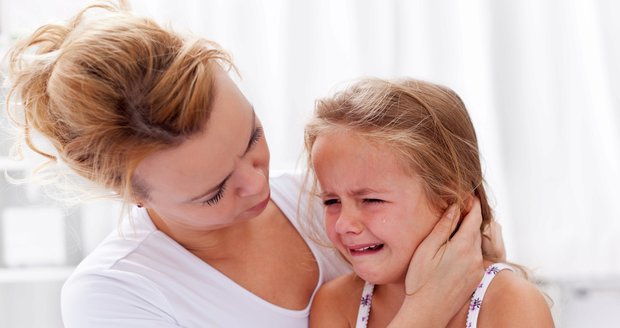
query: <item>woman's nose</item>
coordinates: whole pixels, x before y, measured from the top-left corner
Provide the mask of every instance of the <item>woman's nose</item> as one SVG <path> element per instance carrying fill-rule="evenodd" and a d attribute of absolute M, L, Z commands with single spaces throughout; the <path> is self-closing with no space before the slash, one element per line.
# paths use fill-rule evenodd
<path fill-rule="evenodd" d="M 238 173 L 238 177 L 239 185 L 237 194 L 242 197 L 248 197 L 257 195 L 263 193 L 267 182 L 267 176 L 262 167 L 258 167 L 253 165 L 248 165 L 240 169 Z"/>

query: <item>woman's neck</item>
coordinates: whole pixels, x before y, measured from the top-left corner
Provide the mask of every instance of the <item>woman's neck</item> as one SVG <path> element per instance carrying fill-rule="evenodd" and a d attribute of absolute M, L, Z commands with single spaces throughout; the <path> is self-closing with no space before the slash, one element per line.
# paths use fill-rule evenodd
<path fill-rule="evenodd" d="M 147 209 L 148 213 L 156 227 L 189 251 L 207 262 L 223 260 L 238 257 L 244 247 L 250 247 L 256 242 L 260 241 L 260 234 L 264 232 L 269 225 L 269 220 L 274 217 L 273 212 L 274 205 L 271 203 L 260 215 L 255 218 L 217 229 L 205 231 L 190 230 L 180 227 L 167 225 L 156 212 Z"/>

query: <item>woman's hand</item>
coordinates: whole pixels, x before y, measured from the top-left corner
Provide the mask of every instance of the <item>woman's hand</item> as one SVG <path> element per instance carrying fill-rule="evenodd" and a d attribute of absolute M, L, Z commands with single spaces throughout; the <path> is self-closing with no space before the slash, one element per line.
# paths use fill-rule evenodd
<path fill-rule="evenodd" d="M 462 222 L 459 229 L 449 241 L 449 236 L 456 230 L 459 214 L 454 205 L 448 208 L 431 232 L 417 249 L 412 258 L 406 278 L 406 290 L 407 295 L 401 309 L 388 327 L 444 327 L 469 299 L 482 278 L 484 271 L 481 244 L 481 237 L 480 228 L 482 220 L 479 201 L 476 197 L 473 201 L 471 209 Z"/>
<path fill-rule="evenodd" d="M 497 262 L 506 262 L 506 253 L 502 233 L 501 226 L 496 220 L 491 220 L 490 224 L 486 226 L 482 234 L 482 247 L 483 253 L 493 260 Z"/>

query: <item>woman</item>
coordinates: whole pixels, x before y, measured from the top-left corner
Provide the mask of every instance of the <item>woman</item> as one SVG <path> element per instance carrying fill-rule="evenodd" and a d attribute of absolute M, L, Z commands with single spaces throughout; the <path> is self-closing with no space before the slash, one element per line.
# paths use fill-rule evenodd
<path fill-rule="evenodd" d="M 233 66 L 227 54 L 211 41 L 181 37 L 146 18 L 137 17 L 116 5 L 94 5 L 80 12 L 67 25 L 45 25 L 16 46 L 10 55 L 10 89 L 8 101 L 18 100 L 22 105 L 13 116 L 21 121 L 26 145 L 54 161 L 63 162 L 77 174 L 117 194 L 122 200 L 135 205 L 128 219 L 80 264 L 62 288 L 62 308 L 65 327 L 171 327 L 240 326 L 306 327 L 310 301 L 321 284 L 347 271 L 332 249 L 314 245 L 299 231 L 296 214 L 319 208 L 313 204 L 299 203 L 302 181 L 294 175 L 268 176 L 269 154 L 261 124 L 252 107 L 226 72 Z M 434 325 L 446 322 L 445 313 L 454 312 L 482 275 L 479 224 L 481 219 L 479 209 L 473 208 L 448 248 L 441 266 L 429 266 L 453 228 L 446 216 L 413 257 L 408 283 L 415 287 L 431 272 L 440 278 L 428 282 L 404 303 L 391 325 L 416 324 Z M 40 133 L 54 145 L 56 155 L 39 150 L 32 142 L 31 131 Z M 449 271 L 444 261 L 459 269 Z"/>

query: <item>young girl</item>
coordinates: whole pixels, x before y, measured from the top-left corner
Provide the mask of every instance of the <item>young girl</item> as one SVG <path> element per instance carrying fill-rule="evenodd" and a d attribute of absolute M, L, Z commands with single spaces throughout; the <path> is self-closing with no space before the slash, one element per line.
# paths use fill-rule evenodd
<path fill-rule="evenodd" d="M 404 283 L 409 263 L 421 242 L 431 231 L 445 209 L 466 211 L 479 200 L 483 219 L 480 229 L 484 231 L 494 219 L 485 192 L 475 132 L 465 106 L 457 94 L 445 87 L 417 80 L 389 81 L 367 78 L 332 97 L 318 101 L 314 119 L 306 127 L 305 140 L 309 158 L 309 165 L 314 171 L 320 187 L 320 196 L 324 204 L 324 223 L 330 240 L 351 265 L 354 271 L 321 287 L 313 303 L 310 320 L 311 327 L 386 327 L 405 299 L 417 293 L 417 288 Z M 460 306 L 460 311 L 447 323 L 449 327 L 553 327 L 553 321 L 544 298 L 535 286 L 522 277 L 509 265 L 498 263 L 490 254 L 483 254 L 487 268 L 471 299 Z M 456 215 L 452 224 L 458 224 Z M 434 278 L 429 276 L 422 284 Z M 450 236 L 445 235 L 446 244 Z"/>

